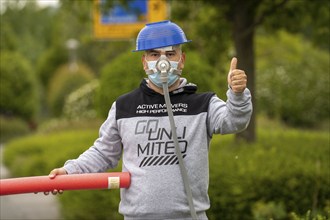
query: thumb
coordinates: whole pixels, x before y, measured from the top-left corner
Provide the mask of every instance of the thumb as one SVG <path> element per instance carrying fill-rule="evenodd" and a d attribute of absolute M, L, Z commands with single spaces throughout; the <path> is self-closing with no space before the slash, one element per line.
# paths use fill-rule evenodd
<path fill-rule="evenodd" d="M 233 70 L 237 68 L 237 58 L 235 57 L 233 57 L 231 61 L 230 68 L 230 72 Z"/>
<path fill-rule="evenodd" d="M 227 77 L 228 85 L 231 85 L 231 75 L 232 71 L 236 69 L 237 67 L 237 58 L 235 57 L 233 57 L 230 64 L 230 69 Z"/>
<path fill-rule="evenodd" d="M 58 168 L 54 169 L 50 172 L 48 176 L 49 176 L 50 179 L 54 179 L 57 175 L 62 175 L 67 174 L 66 170 L 63 168 Z"/>
<path fill-rule="evenodd" d="M 57 173 L 57 169 L 55 169 L 51 171 L 48 176 L 49 176 L 50 179 L 52 179 L 56 177 Z"/>

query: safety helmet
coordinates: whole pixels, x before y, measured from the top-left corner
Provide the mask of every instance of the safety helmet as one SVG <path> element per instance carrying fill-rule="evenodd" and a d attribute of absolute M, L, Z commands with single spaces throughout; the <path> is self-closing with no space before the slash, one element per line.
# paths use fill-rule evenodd
<path fill-rule="evenodd" d="M 146 25 L 139 33 L 137 37 L 136 44 L 136 48 L 133 52 L 153 49 L 176 45 L 186 43 L 192 41 L 187 39 L 183 31 L 179 26 L 174 23 L 170 21 L 166 20 L 166 21 L 155 22 L 146 24 Z"/>

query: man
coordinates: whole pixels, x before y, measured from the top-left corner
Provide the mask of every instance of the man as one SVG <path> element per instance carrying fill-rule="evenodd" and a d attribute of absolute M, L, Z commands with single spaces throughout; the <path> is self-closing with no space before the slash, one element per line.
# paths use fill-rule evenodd
<path fill-rule="evenodd" d="M 244 130 L 248 125 L 252 112 L 251 94 L 246 87 L 247 79 L 245 72 L 236 68 L 237 58 L 232 59 L 228 76 L 227 102 L 222 101 L 213 93 L 196 94 L 197 86 L 180 77 L 187 56 L 181 49 L 182 44 L 189 42 L 181 28 L 170 21 L 164 21 L 147 24 L 140 32 L 137 38 L 136 51 L 144 51 L 142 58 L 143 67 L 149 79 L 143 79 L 139 88 L 118 98 L 111 108 L 108 117 L 100 129 L 100 136 L 91 147 L 76 159 L 67 161 L 63 167 L 52 170 L 49 175 L 51 179 L 56 177 L 56 175 L 101 172 L 117 166 L 118 162 L 122 156 L 122 171 L 131 173 L 131 186 L 127 189 L 121 189 L 121 199 L 119 211 L 127 219 L 191 219 L 192 213 L 187 201 L 189 197 L 185 185 L 186 181 L 180 171 L 179 156 L 176 152 L 173 131 L 177 136 L 177 140 L 188 179 L 188 187 L 191 191 L 194 211 L 199 219 L 207 219 L 206 211 L 210 206 L 208 191 L 209 176 L 208 159 L 209 144 L 213 134 L 223 134 L 234 133 Z M 175 132 L 171 128 L 164 98 L 163 84 L 167 84 L 176 127 Z M 165 80 L 160 69 L 160 61 L 168 62 L 169 66 Z"/>

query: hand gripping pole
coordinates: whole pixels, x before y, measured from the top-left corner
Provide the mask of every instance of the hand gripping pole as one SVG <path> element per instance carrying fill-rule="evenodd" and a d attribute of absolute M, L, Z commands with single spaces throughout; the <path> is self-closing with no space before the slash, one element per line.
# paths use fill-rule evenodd
<path fill-rule="evenodd" d="M 108 173 L 97 173 L 81 174 L 61 175 L 57 175 L 54 179 L 50 179 L 49 176 L 44 176 L 24 177 L 18 178 L 0 179 L 0 196 L 6 195 L 17 194 L 30 193 L 43 192 L 47 192 L 55 190 L 82 190 L 103 189 L 107 189 L 128 188 L 130 185 L 130 174 L 127 172 L 112 172 Z"/>

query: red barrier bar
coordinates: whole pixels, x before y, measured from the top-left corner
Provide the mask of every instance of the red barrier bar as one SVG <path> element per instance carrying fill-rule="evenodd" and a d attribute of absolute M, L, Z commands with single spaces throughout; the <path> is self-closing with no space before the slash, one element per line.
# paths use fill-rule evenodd
<path fill-rule="evenodd" d="M 105 189 L 128 188 L 130 185 L 130 174 L 127 172 L 113 172 L 109 173 L 95 173 L 83 174 L 61 175 L 57 175 L 54 179 L 50 179 L 49 176 L 45 176 L 25 177 L 18 178 L 0 179 L 0 196 L 6 195 L 17 194 L 30 193 L 43 192 L 47 192 L 55 190 L 66 190 L 101 189 Z"/>

